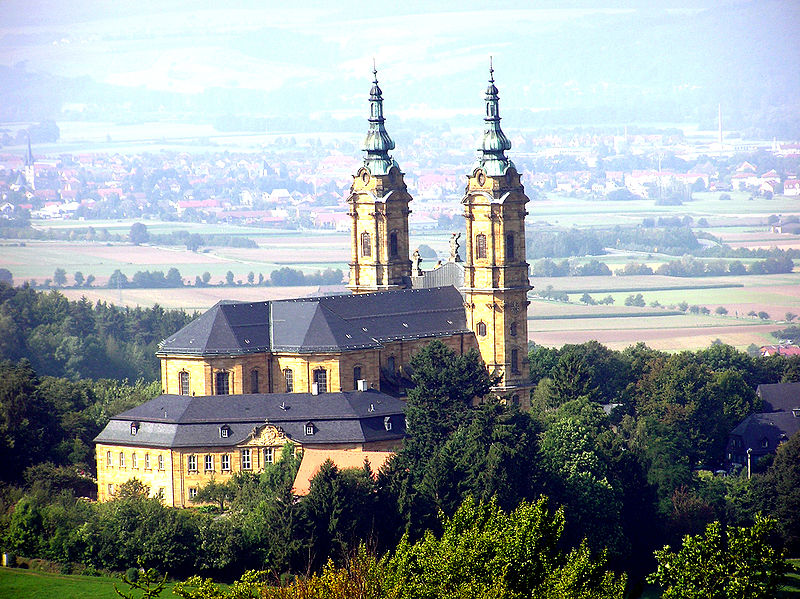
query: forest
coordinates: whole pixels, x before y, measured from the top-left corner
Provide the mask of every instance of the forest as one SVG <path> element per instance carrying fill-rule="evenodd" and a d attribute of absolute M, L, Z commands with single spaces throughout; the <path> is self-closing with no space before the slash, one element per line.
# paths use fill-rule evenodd
<path fill-rule="evenodd" d="M 407 395 L 408 437 L 402 450 L 382 469 L 341 470 L 328 462 L 313 480 L 309 495 L 296 501 L 290 490 L 298 464 L 291 447 L 261 474 L 241 473 L 226 483 L 211 482 L 199 491 L 197 508 L 168 509 L 135 481 L 122 486 L 114 500 L 100 504 L 85 500 L 93 494 L 93 438 L 111 415 L 159 394 L 158 383 L 103 379 L 34 354 L 25 322 L 59 336 L 82 314 L 89 334 L 100 338 L 105 310 L 30 290 L 2 288 L 15 313 L 3 303 L 0 323 L 13 319 L 23 344 L 0 365 L 0 432 L 4 456 L 0 494 L 0 537 L 4 550 L 61 563 L 66 572 L 124 571 L 139 564 L 187 581 L 186 596 L 206 578 L 230 582 L 252 569 L 279 588 L 267 589 L 264 596 L 340 596 L 301 593 L 358 579 L 375 586 L 377 597 L 609 597 L 636 596 L 648 578 L 676 597 L 685 596 L 683 582 L 670 579 L 670 563 L 695 574 L 692 585 L 712 571 L 774 592 L 786 567 L 781 555 L 800 555 L 800 435 L 793 436 L 774 456 L 755 463 L 752 478 L 742 472 L 720 477 L 728 433 L 746 416 L 760 409 L 757 384 L 800 381 L 800 358 L 785 357 L 756 358 L 721 344 L 700 351 L 667 354 L 640 344 L 618 352 L 593 342 L 553 349 L 534 345 L 528 354 L 534 391 L 529 412 L 502 401 L 473 402 L 473 398 L 486 396 L 493 381 L 476 352 L 459 357 L 435 341 L 412 359 L 414 388 Z M 188 316 L 164 311 L 158 323 L 119 310 L 122 326 L 157 338 L 170 321 L 174 331 Z"/>

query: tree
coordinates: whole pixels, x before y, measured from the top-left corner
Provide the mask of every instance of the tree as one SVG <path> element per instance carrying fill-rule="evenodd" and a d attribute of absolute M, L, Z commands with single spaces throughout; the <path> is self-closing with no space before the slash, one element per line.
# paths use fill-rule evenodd
<path fill-rule="evenodd" d="M 122 580 L 129 588 L 129 592 L 120 591 L 115 584 L 114 589 L 117 594 L 124 599 L 134 599 L 133 589 L 142 592 L 141 599 L 153 599 L 158 598 L 165 588 L 167 575 L 160 576 L 154 568 L 144 569 L 141 559 L 138 562 L 141 571 L 136 578 L 129 577 L 127 573 L 123 575 Z"/>
<path fill-rule="evenodd" d="M 199 487 L 195 496 L 191 500 L 192 503 L 200 504 L 207 503 L 218 503 L 220 512 L 224 511 L 226 502 L 230 500 L 234 495 L 234 487 L 229 481 L 223 482 L 218 482 L 212 477 L 207 483 Z"/>
<path fill-rule="evenodd" d="M 146 226 L 143 223 L 137 222 L 131 225 L 128 236 L 131 243 L 135 245 L 139 245 L 142 243 L 146 243 L 149 239 L 149 233 Z"/>
<path fill-rule="evenodd" d="M 84 287 L 88 288 L 92 287 L 93 282 L 95 281 L 95 277 L 93 274 L 89 274 L 86 278 L 84 285 Z"/>
<path fill-rule="evenodd" d="M 233 272 L 229 270 L 226 274 L 225 278 L 227 286 L 228 285 L 233 285 L 234 283 L 234 274 Z"/>
<path fill-rule="evenodd" d="M 196 252 L 203 243 L 203 237 L 196 233 L 194 233 L 189 235 L 186 239 L 185 245 L 189 251 Z"/>
<path fill-rule="evenodd" d="M 0 268 L 0 283 L 5 283 L 12 287 L 13 284 L 13 277 L 11 271 L 5 268 Z"/>
<path fill-rule="evenodd" d="M 770 514 L 777 519 L 780 530 L 788 549 L 793 552 L 797 552 L 800 548 L 800 497 L 797 491 L 800 481 L 800 433 L 795 433 L 790 439 L 779 447 L 772 465 L 764 477 L 759 480 L 760 494 L 764 496 L 764 501 Z"/>
<path fill-rule="evenodd" d="M 797 315 L 791 312 L 786 312 L 785 314 L 785 318 L 786 322 L 790 322 L 796 318 L 798 316 Z"/>
<path fill-rule="evenodd" d="M 82 287 L 85 281 L 85 278 L 81 271 L 76 271 L 73 276 L 75 285 L 75 287 Z"/>
<path fill-rule="evenodd" d="M 588 293 L 584 293 L 581 297 L 580 301 L 585 304 L 588 305 L 594 305 L 597 303 L 596 302 Z"/>
<path fill-rule="evenodd" d="M 631 306 L 644 307 L 646 304 L 642 294 L 640 293 L 634 295 L 632 294 L 627 297 L 624 302 L 626 306 Z"/>
<path fill-rule="evenodd" d="M 719 522 L 713 522 L 707 526 L 704 534 L 684 537 L 682 547 L 674 553 L 668 545 L 654 553 L 658 562 L 657 570 L 647 579 L 664 587 L 663 599 L 726 599 L 732 597 L 743 599 L 758 599 L 775 596 L 782 583 L 783 576 L 790 568 L 781 551 L 775 548 L 770 541 L 770 536 L 777 527 L 776 520 L 757 515 L 752 527 L 725 527 Z"/>
<path fill-rule="evenodd" d="M 67 281 L 66 273 L 65 269 L 61 268 L 57 268 L 54 273 L 53 280 L 54 284 L 58 286 L 64 286 Z"/>
<path fill-rule="evenodd" d="M 522 502 L 510 514 L 500 510 L 495 501 L 481 502 L 468 498 L 452 517 L 441 520 L 442 534 L 438 537 L 428 530 L 420 541 L 412 544 L 406 535 L 387 562 L 387 586 L 402 599 L 453 599 L 465 597 L 532 597 L 623 598 L 626 577 L 607 571 L 604 553 L 592 558 L 586 544 L 565 553 L 559 543 L 564 524 L 563 510 L 549 511 L 545 497 L 533 503 Z"/>
<path fill-rule="evenodd" d="M 211 278 L 211 274 L 207 271 L 205 271 L 202 275 L 201 279 L 202 279 L 203 284 L 208 285 L 208 282 L 209 284 Z"/>
<path fill-rule="evenodd" d="M 248 284 L 252 286 L 254 283 L 255 279 L 255 275 L 253 271 L 249 271 L 247 275 L 247 280 Z"/>
<path fill-rule="evenodd" d="M 728 310 L 724 307 L 723 306 L 719 306 L 715 309 L 715 313 L 719 315 L 726 315 L 728 314 Z"/>
<path fill-rule="evenodd" d="M 763 311 L 759 311 L 757 315 L 758 317 L 759 318 L 763 320 L 767 320 L 771 317 L 770 316 L 767 312 Z"/>
<path fill-rule="evenodd" d="M 129 284 L 127 276 L 118 269 L 116 269 L 109 278 L 107 285 L 107 287 L 111 289 L 118 288 L 126 288 Z"/>
<path fill-rule="evenodd" d="M 444 443 L 460 424 L 467 420 L 467 414 L 474 400 L 485 396 L 494 382 L 487 372 L 479 353 L 473 350 L 459 357 L 440 341 L 436 339 L 414 355 L 410 362 L 411 378 L 415 386 L 408 394 L 406 413 L 409 429 L 413 433 L 404 446 L 404 452 L 428 457 L 435 448 Z"/>

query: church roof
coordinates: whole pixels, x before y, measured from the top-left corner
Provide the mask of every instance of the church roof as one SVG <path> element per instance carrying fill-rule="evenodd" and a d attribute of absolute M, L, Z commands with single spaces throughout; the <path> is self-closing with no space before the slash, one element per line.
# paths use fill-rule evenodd
<path fill-rule="evenodd" d="M 193 396 L 163 395 L 113 417 L 94 441 L 100 443 L 142 447 L 219 447 L 234 446 L 247 440 L 258 427 L 268 424 L 278 427 L 291 439 L 305 445 L 326 445 L 340 443 L 359 443 L 402 439 L 405 435 L 405 402 L 375 390 L 315 394 L 287 393 L 210 396 Z M 306 424 L 313 424 L 314 435 L 306 435 Z M 136 423 L 136 435 L 131 434 L 131 423 Z M 219 431 L 225 425 L 227 436 L 223 437 Z M 386 418 L 392 424 L 387 431 Z"/>
<path fill-rule="evenodd" d="M 461 294 L 454 286 L 423 289 L 412 289 L 363 294 L 350 294 L 258 302 L 219 302 L 198 318 L 162 342 L 158 355 L 236 355 L 269 351 L 308 353 L 333 352 L 382 347 L 382 343 L 403 339 L 433 338 L 468 332 Z"/>

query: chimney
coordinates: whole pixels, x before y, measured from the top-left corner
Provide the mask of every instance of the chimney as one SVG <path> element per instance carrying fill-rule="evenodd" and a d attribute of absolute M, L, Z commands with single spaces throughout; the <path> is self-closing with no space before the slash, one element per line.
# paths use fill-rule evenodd
<path fill-rule="evenodd" d="M 357 390 L 362 392 L 368 390 L 368 385 L 366 380 L 364 379 L 359 379 L 357 382 Z"/>
<path fill-rule="evenodd" d="M 319 394 L 319 384 L 315 382 L 311 384 L 311 394 L 315 396 Z"/>

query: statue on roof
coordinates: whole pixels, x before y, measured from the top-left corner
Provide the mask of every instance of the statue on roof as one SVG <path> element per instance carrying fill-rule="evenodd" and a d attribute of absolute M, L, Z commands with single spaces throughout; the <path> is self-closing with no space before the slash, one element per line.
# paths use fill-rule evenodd
<path fill-rule="evenodd" d="M 423 260 L 419 252 L 419 249 L 415 249 L 412 255 L 412 276 L 422 276 L 423 274 L 420 265 Z"/>

